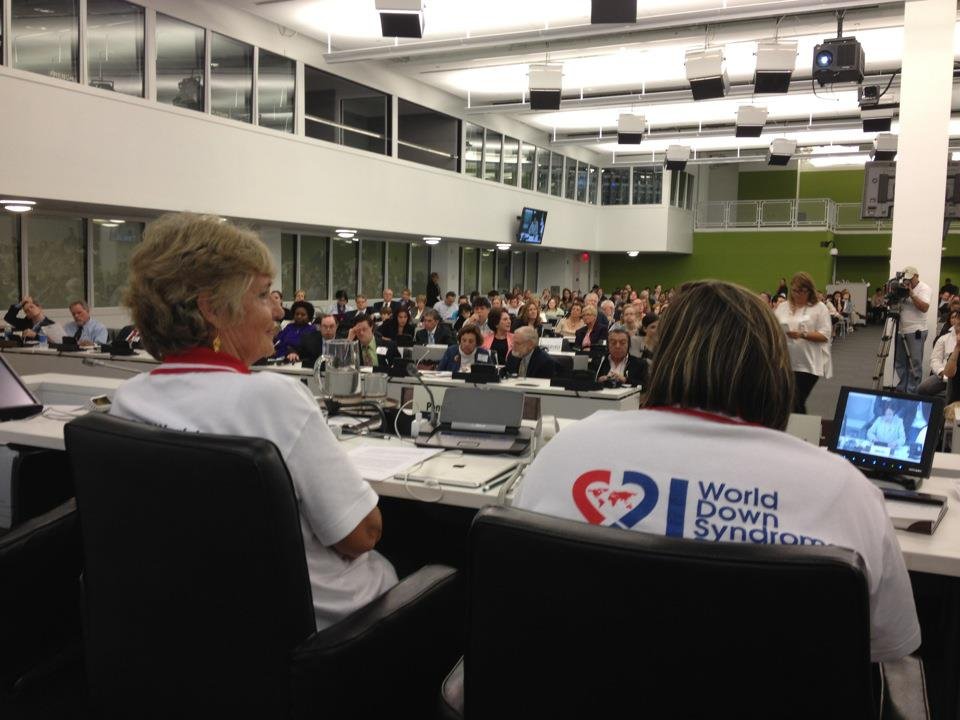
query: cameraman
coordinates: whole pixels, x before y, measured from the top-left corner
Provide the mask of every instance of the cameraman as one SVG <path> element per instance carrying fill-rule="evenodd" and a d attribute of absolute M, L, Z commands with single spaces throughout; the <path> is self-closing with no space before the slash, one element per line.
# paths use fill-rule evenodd
<path fill-rule="evenodd" d="M 929 309 L 932 293 L 930 286 L 920 281 L 917 268 L 913 266 L 907 266 L 902 273 L 902 287 L 910 293 L 903 299 L 900 314 L 900 342 L 896 342 L 895 355 L 895 367 L 899 380 L 896 388 L 899 392 L 914 393 L 920 383 L 922 374 L 924 346 L 928 332 L 926 314 Z M 909 363 L 905 351 L 905 347 L 909 349 L 911 359 Z"/>

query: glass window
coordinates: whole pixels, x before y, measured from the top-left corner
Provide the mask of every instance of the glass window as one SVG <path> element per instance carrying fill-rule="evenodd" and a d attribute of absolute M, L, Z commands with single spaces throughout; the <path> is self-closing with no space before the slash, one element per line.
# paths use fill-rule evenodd
<path fill-rule="evenodd" d="M 576 199 L 581 202 L 586 202 L 587 198 L 588 168 L 587 164 L 582 162 L 578 162 L 577 166 L 576 187 L 577 185 Z"/>
<path fill-rule="evenodd" d="M 680 208 L 684 207 L 686 191 L 686 173 L 683 171 L 679 171 L 675 177 L 678 188 L 676 198 L 676 206 Z"/>
<path fill-rule="evenodd" d="M 465 130 L 465 158 L 466 166 L 465 171 L 468 175 L 482 179 L 483 142 L 484 136 L 484 128 L 470 123 L 466 123 Z"/>
<path fill-rule="evenodd" d="M 536 155 L 536 190 L 543 193 L 549 193 L 549 174 L 550 152 L 541 148 L 537 148 Z"/>
<path fill-rule="evenodd" d="M 525 253 L 519 249 L 512 252 L 511 265 L 511 269 L 512 273 L 510 282 L 505 290 L 521 285 L 524 277 L 524 267 Z"/>
<path fill-rule="evenodd" d="M 602 172 L 601 183 L 601 201 L 603 205 L 622 205 L 628 203 L 630 175 L 630 168 L 604 168 Z"/>
<path fill-rule="evenodd" d="M 78 46 L 79 42 L 79 19 L 78 0 L 11 0 L 11 55 L 13 67 L 63 80 L 79 82 Z"/>
<path fill-rule="evenodd" d="M 86 35 L 89 84 L 94 87 L 139 97 L 144 96 L 144 20 L 145 12 L 143 8 L 121 0 L 87 0 L 87 28 Z"/>
<path fill-rule="evenodd" d="M 126 222 L 113 227 L 108 227 L 95 221 L 93 227 L 92 247 L 93 265 L 93 304 L 97 307 L 117 307 L 121 305 L 123 290 L 127 282 L 130 258 L 142 238 L 144 224 L 135 222 Z"/>
<path fill-rule="evenodd" d="M 503 183 L 509 185 L 516 186 L 518 177 L 519 142 L 516 138 L 504 137 L 503 144 Z"/>
<path fill-rule="evenodd" d="M 534 190 L 535 172 L 535 164 L 536 146 L 525 143 L 522 143 L 520 157 L 520 186 L 525 189 L 530 190 Z"/>
<path fill-rule="evenodd" d="M 403 99 L 398 100 L 398 158 L 454 172 L 459 171 L 459 155 L 460 121 L 456 118 L 430 109 Z"/>
<path fill-rule="evenodd" d="M 300 266 L 299 270 L 300 282 L 299 288 L 305 291 L 307 300 L 315 300 L 328 298 L 333 294 L 328 291 L 328 271 L 329 241 L 327 237 L 308 235 L 300 235 Z"/>
<path fill-rule="evenodd" d="M 391 155 L 390 110 L 390 99 L 389 95 L 306 65 L 305 70 L 305 98 L 306 136 L 385 155 Z"/>
<path fill-rule="evenodd" d="M 596 204 L 598 199 L 599 173 L 599 169 L 591 165 L 588 170 L 588 202 L 591 204 Z"/>
<path fill-rule="evenodd" d="M 539 256 L 537 252 L 528 252 L 526 258 L 524 280 L 524 289 L 529 289 L 535 292 L 537 288 L 538 262 Z"/>
<path fill-rule="evenodd" d="M 411 283 L 411 291 L 414 298 L 419 294 L 425 294 L 429 275 L 429 247 L 424 244 L 414 243 L 410 247 L 412 272 Z"/>
<path fill-rule="evenodd" d="M 396 297 L 400 297 L 402 289 L 409 286 L 408 275 L 408 259 L 409 243 L 394 241 L 387 243 L 387 286 L 393 290 Z"/>
<path fill-rule="evenodd" d="M 671 175 L 670 179 L 671 189 L 670 205 L 676 206 L 677 204 L 679 181 L 679 172 L 675 170 L 671 170 Z"/>
<path fill-rule="evenodd" d="M 468 294 L 474 291 L 478 291 L 478 269 L 479 249 L 471 248 L 464 247 L 461 252 L 462 263 L 461 282 L 461 294 Z"/>
<path fill-rule="evenodd" d="M 202 28 L 157 12 L 156 21 L 156 52 L 157 98 L 158 102 L 200 111 L 205 110 L 204 84 L 205 34 Z"/>
<path fill-rule="evenodd" d="M 562 197 L 563 169 L 563 165 L 564 157 L 557 153 L 551 153 L 550 176 L 550 194 L 558 197 Z"/>
<path fill-rule="evenodd" d="M 491 289 L 496 289 L 501 292 L 510 288 L 511 253 L 508 251 L 497 250 L 496 254 L 497 264 L 497 276 L 496 287 Z"/>
<path fill-rule="evenodd" d="M 85 266 L 84 221 L 80 218 L 67 218 L 37 215 L 32 215 L 27 221 L 28 293 L 46 308 L 67 308 L 70 302 L 86 298 L 85 287 Z"/>
<path fill-rule="evenodd" d="M 660 204 L 662 192 L 662 167 L 633 167 L 633 204 Z"/>
<path fill-rule="evenodd" d="M 281 271 L 280 288 L 284 295 L 287 299 L 292 298 L 297 288 L 297 269 L 296 265 L 297 243 L 297 235 L 290 233 L 281 233 Z"/>
<path fill-rule="evenodd" d="M 692 209 L 693 205 L 694 180 L 694 176 L 688 172 L 686 175 L 687 180 L 686 209 Z"/>
<path fill-rule="evenodd" d="M 488 180 L 499 182 L 501 177 L 501 166 L 500 168 L 502 136 L 501 134 L 488 129 L 486 132 L 486 137 L 484 149 L 484 178 Z"/>
<path fill-rule="evenodd" d="M 384 275 L 384 258 L 385 242 L 378 240 L 362 240 L 361 245 L 361 290 L 363 294 L 372 299 L 382 296 Z"/>
<path fill-rule="evenodd" d="M 345 289 L 351 298 L 357 294 L 357 276 L 358 244 L 348 240 L 343 240 L 336 238 L 331 238 L 332 276 L 334 289 Z"/>
<path fill-rule="evenodd" d="M 575 199 L 576 189 L 576 185 L 577 161 L 571 158 L 565 158 L 565 191 L 564 195 L 566 199 Z"/>
<path fill-rule="evenodd" d="M 484 249 L 480 251 L 480 276 L 476 290 L 484 294 L 495 287 L 496 283 L 495 270 L 495 250 L 491 249 Z"/>
<path fill-rule="evenodd" d="M 5 307 L 18 302 L 22 295 L 20 284 L 20 245 L 18 227 L 18 218 L 7 212 L 4 216 L 0 216 L 0 256 L 7 260 L 0 264 L 0 305 Z"/>
<path fill-rule="evenodd" d="M 217 33 L 213 33 L 211 55 L 211 114 L 248 123 L 252 122 L 253 46 L 233 39 Z"/>
<path fill-rule="evenodd" d="M 296 82 L 295 61 L 260 48 L 258 58 L 258 125 L 287 133 L 294 133 L 294 109 Z"/>

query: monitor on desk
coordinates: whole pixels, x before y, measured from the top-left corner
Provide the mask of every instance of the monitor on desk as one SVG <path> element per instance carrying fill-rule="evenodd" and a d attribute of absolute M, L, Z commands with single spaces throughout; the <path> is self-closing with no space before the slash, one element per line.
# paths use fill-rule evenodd
<path fill-rule="evenodd" d="M 26 418 L 41 412 L 43 407 L 24 384 L 17 373 L 13 370 L 4 358 L 0 356 L 0 421 Z"/>
<path fill-rule="evenodd" d="M 828 449 L 845 457 L 868 475 L 878 477 L 925 478 L 929 476 L 943 421 L 943 399 L 928 396 L 910 395 L 878 390 L 843 387 L 840 393 L 834 421 L 834 431 Z"/>

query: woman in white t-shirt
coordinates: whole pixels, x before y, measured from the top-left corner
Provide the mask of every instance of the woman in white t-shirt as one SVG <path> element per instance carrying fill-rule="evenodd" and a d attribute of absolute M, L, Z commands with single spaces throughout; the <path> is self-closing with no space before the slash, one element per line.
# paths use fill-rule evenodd
<path fill-rule="evenodd" d="M 600 411 L 565 428 L 535 456 L 519 487 L 513 506 L 569 519 L 678 538 L 777 545 L 833 545 L 853 549 L 863 557 L 869 596 L 871 655 L 875 662 L 902 657 L 920 646 L 920 632 L 910 581 L 880 490 L 844 458 L 827 453 L 783 432 L 791 410 L 793 379 L 784 335 L 770 310 L 752 292 L 726 282 L 704 281 L 683 286 L 660 320 L 653 372 L 643 409 L 634 412 Z"/>
<path fill-rule="evenodd" d="M 290 473 L 296 495 L 317 628 L 326 628 L 377 597 L 398 581 L 393 566 L 373 549 L 381 536 L 382 522 L 376 493 L 358 473 L 325 422 L 311 393 L 296 379 L 269 373 L 250 373 L 248 365 L 273 353 L 274 302 L 269 291 L 276 269 L 269 250 L 254 233 L 220 221 L 219 217 L 178 214 L 164 216 L 150 224 L 130 261 L 129 285 L 124 300 L 149 352 L 163 363 L 156 369 L 130 379 L 117 390 L 110 413 L 149 424 L 195 432 L 265 438 L 275 443 Z"/>
<path fill-rule="evenodd" d="M 795 381 L 793 412 L 806 415 L 806 400 L 820 377 L 832 377 L 832 368 L 830 348 L 831 326 L 830 313 L 824 304 L 818 300 L 813 278 L 807 272 L 797 272 L 791 280 L 788 300 L 776 307 L 775 314 L 788 339 L 787 344 Z"/>

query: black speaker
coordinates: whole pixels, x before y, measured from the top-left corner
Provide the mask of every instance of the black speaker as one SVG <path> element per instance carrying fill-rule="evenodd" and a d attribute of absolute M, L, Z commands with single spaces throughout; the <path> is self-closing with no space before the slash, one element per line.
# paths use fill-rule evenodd
<path fill-rule="evenodd" d="M 637 0 L 591 0 L 591 24 L 617 23 L 615 24 L 635 23 L 637 15 Z"/>

